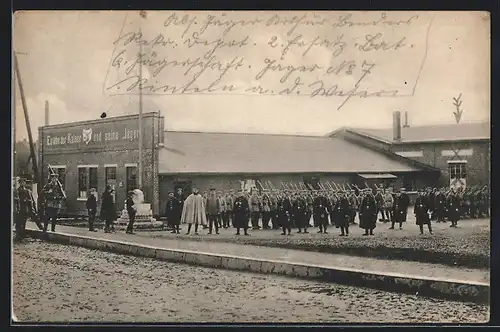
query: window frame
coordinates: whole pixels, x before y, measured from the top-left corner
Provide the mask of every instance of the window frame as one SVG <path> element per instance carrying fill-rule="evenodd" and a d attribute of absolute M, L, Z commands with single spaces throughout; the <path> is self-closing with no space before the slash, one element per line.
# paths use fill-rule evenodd
<path fill-rule="evenodd" d="M 125 187 L 127 192 L 137 189 L 138 188 L 135 188 L 129 189 L 129 177 L 128 170 L 131 169 L 135 169 L 135 177 L 134 181 L 135 183 L 135 187 L 137 187 L 138 183 L 138 172 L 139 172 L 137 164 L 133 163 L 134 164 L 130 163 L 131 164 L 125 164 Z"/>
<path fill-rule="evenodd" d="M 468 171 L 467 166 L 468 165 L 467 160 L 450 160 L 447 162 L 448 166 L 448 170 L 449 180 L 456 179 L 463 179 L 467 180 Z"/>
<path fill-rule="evenodd" d="M 99 177 L 98 173 L 99 165 L 77 165 L 78 188 L 77 193 L 77 201 L 86 201 L 88 198 L 88 194 L 91 187 L 90 184 L 91 184 L 90 179 L 90 169 L 95 169 L 96 171 L 96 175 L 95 173 L 97 184 L 94 188 L 98 191 L 99 190 L 98 185 L 99 181 Z M 85 181 L 86 187 L 85 193 L 85 197 L 81 196 L 82 191 L 80 189 L 80 170 L 84 168 L 86 177 Z M 98 200 L 100 195 L 96 195 L 96 200 Z"/>

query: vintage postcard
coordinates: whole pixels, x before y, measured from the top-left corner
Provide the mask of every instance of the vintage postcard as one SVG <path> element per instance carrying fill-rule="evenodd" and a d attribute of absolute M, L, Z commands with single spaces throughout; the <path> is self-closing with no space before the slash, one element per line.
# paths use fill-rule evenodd
<path fill-rule="evenodd" d="M 488 12 L 329 11 L 17 11 L 13 18 L 13 129 L 12 323 L 108 323 L 112 322 L 211 323 L 455 323 L 488 322 L 490 317 L 490 17 Z"/>

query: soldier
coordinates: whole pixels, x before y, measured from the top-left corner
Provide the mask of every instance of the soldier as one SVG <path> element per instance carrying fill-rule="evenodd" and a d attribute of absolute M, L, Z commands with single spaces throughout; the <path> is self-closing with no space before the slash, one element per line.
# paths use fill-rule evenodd
<path fill-rule="evenodd" d="M 19 179 L 19 187 L 16 189 L 14 189 L 14 211 L 15 233 L 16 233 L 15 240 L 19 241 L 23 240 L 25 236 L 26 222 L 28 218 L 32 215 L 34 204 L 31 192 L 30 190 L 26 188 L 25 179 Z"/>
<path fill-rule="evenodd" d="M 297 195 L 294 206 L 294 211 L 293 213 L 296 224 L 296 226 L 298 229 L 298 233 L 302 233 L 302 228 L 304 233 L 308 233 L 307 228 L 309 224 L 308 220 L 306 219 L 307 217 L 307 207 L 305 197 L 300 196 L 302 195 Z"/>
<path fill-rule="evenodd" d="M 342 193 L 340 197 L 339 206 L 339 219 L 338 221 L 341 232 L 340 236 L 348 236 L 349 234 L 349 221 L 351 208 L 349 200 L 346 194 Z"/>
<path fill-rule="evenodd" d="M 479 192 L 481 193 L 481 200 L 477 203 L 479 207 L 479 213 L 481 217 L 485 216 L 483 217 L 489 218 L 490 214 L 489 210 L 490 208 L 490 192 L 488 188 L 489 187 L 485 185 Z"/>
<path fill-rule="evenodd" d="M 355 194 L 355 190 L 351 190 L 348 198 L 350 203 L 351 208 L 350 215 L 350 219 L 349 223 L 354 225 L 356 224 L 355 220 L 358 209 L 358 199 Z"/>
<path fill-rule="evenodd" d="M 217 219 L 219 229 L 223 227 L 224 226 L 224 222 L 223 221 L 225 217 L 226 213 L 226 209 L 225 196 L 223 196 L 221 191 L 218 191 L 218 192 L 217 196 L 219 209 L 218 214 L 218 221 Z"/>
<path fill-rule="evenodd" d="M 252 190 L 251 194 L 249 198 L 250 211 L 251 215 L 251 219 L 252 229 L 256 230 L 260 229 L 259 225 L 260 211 L 260 204 L 261 204 L 258 196 L 257 195 L 256 190 Z"/>
<path fill-rule="evenodd" d="M 310 224 L 311 218 L 313 214 L 313 198 L 310 192 L 306 192 L 305 197 L 306 205 L 307 209 L 306 214 L 306 219 L 307 225 L 308 227 L 312 227 L 314 226 Z"/>
<path fill-rule="evenodd" d="M 415 202 L 414 209 L 414 214 L 416 218 L 416 223 L 420 229 L 420 234 L 423 235 L 423 225 L 427 225 L 430 234 L 432 234 L 431 219 L 429 216 L 429 212 L 428 199 L 421 190 L 419 192 Z"/>
<path fill-rule="evenodd" d="M 384 197 L 381 189 L 377 189 L 377 194 L 376 192 L 375 198 L 377 206 L 377 214 L 379 213 L 381 214 L 381 218 L 378 221 L 387 222 L 384 212 Z"/>
<path fill-rule="evenodd" d="M 281 226 L 283 231 L 280 235 L 286 235 L 288 230 L 288 235 L 292 234 L 291 233 L 291 224 L 292 206 L 291 201 L 289 197 L 289 193 L 287 191 L 283 196 L 278 203 L 278 221 Z"/>
<path fill-rule="evenodd" d="M 399 229 L 402 230 L 402 225 L 406 220 L 407 206 L 403 204 L 402 200 L 401 195 L 400 193 L 396 193 L 396 198 L 395 196 L 394 203 L 393 214 L 391 222 L 391 226 L 392 227 L 388 228 L 393 230 L 396 222 L 400 223 L 399 224 Z"/>
<path fill-rule="evenodd" d="M 203 201 L 203 205 L 205 208 L 205 217 L 208 222 L 209 218 L 209 217 L 207 209 L 206 211 L 207 207 L 208 193 L 207 191 L 204 191 L 202 195 Z M 209 228 L 208 227 L 208 225 L 204 224 L 202 224 L 202 228 L 205 229 Z"/>
<path fill-rule="evenodd" d="M 390 189 L 386 189 L 384 193 L 383 200 L 384 198 L 384 205 L 383 210 L 384 208 L 385 217 L 387 221 L 392 221 L 393 219 L 392 212 L 394 204 L 394 198 Z"/>
<path fill-rule="evenodd" d="M 45 210 L 44 227 L 43 231 L 47 232 L 49 222 L 51 222 L 51 231 L 55 233 L 55 228 L 56 226 L 58 213 L 61 206 L 61 202 L 64 197 L 64 193 L 58 181 L 58 174 L 50 174 L 50 182 L 44 186 L 43 191 L 45 202 Z"/>
<path fill-rule="evenodd" d="M 451 223 L 450 227 L 457 227 L 458 220 L 460 219 L 460 199 L 458 195 L 455 191 L 456 190 L 452 190 L 448 196 L 447 200 L 448 214 L 448 218 Z"/>
<path fill-rule="evenodd" d="M 166 207 L 165 212 L 166 210 L 166 215 L 168 222 L 172 229 L 171 234 L 180 234 L 180 222 L 182 211 L 182 202 L 179 198 L 179 195 L 175 196 L 173 192 L 169 192 L 169 199 L 167 200 Z"/>
<path fill-rule="evenodd" d="M 360 204 L 359 215 L 360 222 L 359 227 L 365 230 L 364 236 L 373 235 L 373 231 L 376 227 L 377 215 L 377 208 L 375 198 L 371 190 L 367 189 L 362 196 Z"/>
<path fill-rule="evenodd" d="M 327 234 L 328 219 L 329 209 L 329 203 L 325 196 L 321 193 L 318 193 L 317 197 L 313 200 L 313 214 L 314 222 L 319 228 L 318 234 L 319 233 Z"/>
<path fill-rule="evenodd" d="M 133 231 L 133 225 L 135 221 L 136 211 L 136 209 L 134 201 L 133 202 L 134 192 L 130 190 L 127 194 L 126 205 L 127 212 L 128 214 L 129 220 L 126 231 L 127 234 L 134 234 Z"/>
<path fill-rule="evenodd" d="M 217 220 L 218 218 L 218 214 L 220 209 L 219 204 L 219 202 L 216 195 L 215 188 L 211 188 L 210 190 L 210 194 L 207 199 L 206 202 L 206 210 L 208 217 L 209 228 L 208 235 L 212 234 L 212 230 L 215 225 L 215 230 L 216 234 L 219 234 L 219 229 Z"/>
<path fill-rule="evenodd" d="M 110 185 L 107 185 L 102 195 L 100 215 L 101 220 L 105 220 L 105 227 L 104 229 L 105 233 L 110 233 L 112 224 L 116 218 L 116 210 L 115 205 L 112 194 L 114 191 Z"/>
<path fill-rule="evenodd" d="M 225 201 L 226 203 L 226 217 L 227 219 L 226 226 L 229 227 L 230 221 L 230 219 L 232 223 L 233 219 L 233 214 L 234 196 L 232 192 L 233 191 L 226 191 Z"/>
<path fill-rule="evenodd" d="M 94 229 L 94 224 L 96 216 L 97 210 L 97 192 L 95 188 L 91 188 L 86 202 L 86 206 L 88 214 L 89 222 L 89 231 L 95 232 L 98 231 Z"/>
<path fill-rule="evenodd" d="M 232 211 L 233 211 L 233 224 L 237 231 L 235 235 L 240 235 L 240 230 L 242 227 L 244 231 L 244 235 L 249 235 L 247 231 L 248 229 L 248 218 L 250 211 L 248 203 L 248 199 L 243 194 L 242 190 L 238 190 L 238 197 L 235 199 L 234 204 Z"/>
<path fill-rule="evenodd" d="M 278 200 L 277 195 L 275 192 L 271 192 L 270 197 L 269 195 L 270 207 L 270 211 L 271 227 L 274 229 L 278 229 L 277 216 Z"/>
<path fill-rule="evenodd" d="M 271 206 L 270 199 L 267 193 L 264 193 L 262 197 L 262 225 L 263 229 L 270 229 L 269 222 L 271 218 Z"/>
<path fill-rule="evenodd" d="M 427 201 L 429 210 L 431 213 L 431 220 L 435 220 L 436 218 L 436 213 L 435 198 L 437 194 L 437 190 L 438 189 L 434 188 L 428 193 Z"/>
<path fill-rule="evenodd" d="M 446 212 L 446 197 L 444 192 L 444 188 L 442 188 L 437 192 L 435 196 L 435 202 L 434 204 L 437 223 L 444 222 L 445 222 Z"/>

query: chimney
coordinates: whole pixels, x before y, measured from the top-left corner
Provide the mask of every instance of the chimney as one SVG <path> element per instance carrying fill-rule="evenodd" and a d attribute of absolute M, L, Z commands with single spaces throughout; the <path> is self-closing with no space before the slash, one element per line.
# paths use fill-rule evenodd
<path fill-rule="evenodd" d="M 45 104 L 45 126 L 49 125 L 49 103 L 46 99 Z"/>
<path fill-rule="evenodd" d="M 408 119 L 408 113 L 409 112 L 405 111 L 404 116 L 404 123 L 403 127 L 406 128 L 410 127 L 409 126 Z"/>
<path fill-rule="evenodd" d="M 401 115 L 399 111 L 395 111 L 394 113 L 393 111 L 393 140 L 397 141 L 401 140 Z"/>

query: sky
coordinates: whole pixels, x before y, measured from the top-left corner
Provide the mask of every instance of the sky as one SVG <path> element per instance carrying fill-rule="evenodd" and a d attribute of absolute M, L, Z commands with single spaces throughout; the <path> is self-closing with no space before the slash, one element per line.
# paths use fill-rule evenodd
<path fill-rule="evenodd" d="M 408 111 L 410 126 L 455 123 L 452 98 L 462 94 L 463 123 L 489 120 L 490 108 L 490 21 L 486 12 L 438 12 L 434 13 L 418 13 L 419 19 L 409 28 L 387 27 L 379 31 L 394 37 L 405 36 L 407 41 L 416 44 L 411 54 L 404 50 L 397 55 L 389 51 L 371 56 L 385 68 L 365 80 L 369 88 L 383 88 L 408 81 L 407 93 L 418 76 L 418 82 L 413 96 L 392 98 L 353 98 L 338 111 L 342 97 L 321 98 L 245 95 L 147 95 L 143 97 L 143 112 L 160 111 L 165 118 L 165 130 L 225 132 L 268 133 L 308 135 L 323 135 L 342 126 L 383 128 L 391 126 L 393 111 Z M 107 12 L 48 12 L 17 12 L 14 17 L 13 43 L 18 59 L 33 135 L 38 137 L 37 128 L 44 125 L 44 102 L 49 100 L 51 124 L 97 119 L 103 111 L 112 116 L 137 113 L 139 102 L 138 95 L 111 95 L 102 88 L 113 81 L 113 72 L 109 75 L 110 60 L 117 54 L 113 44 L 122 31 L 125 22 L 125 31 L 134 31 L 140 23 L 145 35 L 153 36 L 171 12 L 151 13 L 145 23 L 138 18 L 137 12 Z M 286 31 L 279 26 L 234 28 L 228 35 L 235 39 L 248 35 L 263 45 L 273 33 L 284 41 Z M 305 59 L 292 50 L 285 60 L 295 65 L 310 63 L 327 63 L 332 60 L 327 50 L 319 47 Z M 26 128 L 18 86 L 15 81 L 15 139 L 26 138 Z M 266 57 L 273 56 L 265 45 L 245 54 L 252 65 Z M 162 51 L 163 56 L 194 56 L 201 54 L 201 49 L 179 50 Z M 233 72 L 232 81 L 246 84 L 253 83 L 249 75 L 236 76 Z M 162 30 L 166 37 L 178 38 L 178 27 Z M 169 72 L 164 79 L 171 83 L 182 79 L 177 72 Z M 332 30 L 312 30 L 309 26 L 304 33 L 333 34 Z M 346 76 L 338 79 L 341 84 L 351 84 L 354 78 Z M 241 18 L 249 13 L 227 13 L 226 17 Z M 228 52 L 220 50 L 220 59 L 232 56 Z M 314 81 L 316 75 L 304 73 L 302 77 Z M 347 53 L 347 59 L 361 59 L 359 55 Z M 320 13 L 328 17 L 338 17 L 338 13 Z M 374 33 L 378 31 L 364 29 L 356 33 Z M 145 68 L 145 77 L 151 77 L 151 70 Z M 401 13 L 402 17 L 409 17 L 412 13 Z M 200 20 L 207 13 L 198 13 Z M 124 75 L 117 71 L 114 76 Z"/>

